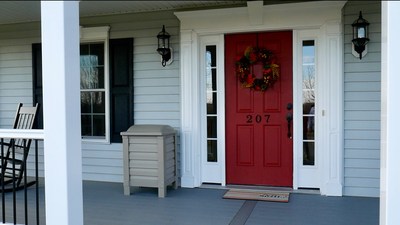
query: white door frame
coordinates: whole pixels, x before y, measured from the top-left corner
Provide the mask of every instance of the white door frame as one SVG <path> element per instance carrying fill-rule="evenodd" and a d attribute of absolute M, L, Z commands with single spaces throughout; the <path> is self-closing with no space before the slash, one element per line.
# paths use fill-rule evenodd
<path fill-rule="evenodd" d="M 320 190 L 322 195 L 329 195 L 342 196 L 343 186 L 343 50 L 341 11 L 346 2 L 342 1 L 334 2 L 309 2 L 262 6 L 262 1 L 251 2 L 248 7 L 181 12 L 174 13 L 180 21 L 181 45 L 181 115 L 182 119 L 181 129 L 181 186 L 186 187 L 199 187 L 202 182 L 201 178 L 202 168 L 201 158 L 202 152 L 201 128 L 202 118 L 200 107 L 200 81 L 199 77 L 200 71 L 200 40 L 203 35 L 221 35 L 229 33 L 286 30 L 298 31 L 312 29 L 318 29 L 320 33 L 319 52 L 318 51 L 320 72 L 328 80 L 320 86 L 319 98 L 323 99 L 316 112 L 324 126 L 316 129 L 321 136 L 318 139 L 320 146 L 326 146 L 321 156 L 321 165 Z M 299 140 L 303 137 L 294 123 L 294 155 L 293 188 L 297 190 L 299 173 L 298 154 Z M 295 79 L 297 67 L 295 62 L 293 70 Z M 294 47 L 294 59 L 296 59 L 296 51 Z M 298 106 L 293 111 L 300 111 Z M 225 179 L 220 182 L 225 186 Z M 294 101 L 294 107 L 299 104 Z M 297 39 L 294 35 L 294 44 Z M 258 7 L 253 6 L 258 3 Z M 225 162 L 225 158 L 221 159 Z"/>

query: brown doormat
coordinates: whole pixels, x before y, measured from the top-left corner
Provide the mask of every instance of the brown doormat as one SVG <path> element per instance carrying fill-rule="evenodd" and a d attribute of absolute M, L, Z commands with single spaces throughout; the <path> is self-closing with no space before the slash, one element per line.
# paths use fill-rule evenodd
<path fill-rule="evenodd" d="M 252 190 L 248 190 L 230 189 L 230 190 L 226 192 L 223 198 L 228 199 L 252 200 L 268 201 L 277 202 L 285 202 L 285 203 L 289 202 L 289 193 L 281 192 L 266 191 Z"/>

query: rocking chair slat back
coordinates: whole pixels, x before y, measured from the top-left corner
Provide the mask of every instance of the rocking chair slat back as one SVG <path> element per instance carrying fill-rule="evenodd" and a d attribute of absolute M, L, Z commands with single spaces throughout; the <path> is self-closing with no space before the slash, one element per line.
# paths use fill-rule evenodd
<path fill-rule="evenodd" d="M 25 139 L 17 138 L 15 139 L 11 139 L 9 143 L 1 143 L 8 148 L 7 149 L 1 161 L 1 179 L 0 183 L 3 182 L 7 184 L 9 182 L 15 182 L 18 187 L 20 185 L 23 177 L 31 143 L 31 139 Z M 32 129 L 35 121 L 39 105 L 38 103 L 32 107 L 24 106 L 20 102 L 17 109 L 13 126 L 13 129 Z"/>

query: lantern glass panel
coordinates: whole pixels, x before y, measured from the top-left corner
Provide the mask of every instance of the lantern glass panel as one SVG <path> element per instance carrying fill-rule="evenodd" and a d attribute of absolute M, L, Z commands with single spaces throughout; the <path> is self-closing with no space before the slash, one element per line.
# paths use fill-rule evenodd
<path fill-rule="evenodd" d="M 358 33 L 357 31 L 358 35 L 358 38 L 365 38 L 365 27 L 361 26 L 362 27 L 358 27 Z"/>

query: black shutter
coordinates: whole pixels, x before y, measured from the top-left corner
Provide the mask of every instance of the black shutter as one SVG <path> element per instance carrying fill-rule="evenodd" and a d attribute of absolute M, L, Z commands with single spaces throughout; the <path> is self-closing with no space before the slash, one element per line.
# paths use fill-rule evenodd
<path fill-rule="evenodd" d="M 35 123 L 33 127 L 37 129 L 43 129 L 43 110 L 42 79 L 42 59 L 41 44 L 39 43 L 34 43 L 36 44 L 32 44 L 32 64 L 33 72 L 32 70 L 33 78 L 33 103 L 39 103 L 41 107 L 39 107 L 37 117 L 35 121 Z"/>
<path fill-rule="evenodd" d="M 126 131 L 133 123 L 133 38 L 127 38 L 125 39 L 114 39 L 110 40 L 109 50 L 110 54 L 109 56 L 110 66 L 110 105 L 111 109 L 110 122 L 111 127 L 110 132 L 111 138 L 111 142 L 117 142 L 121 143 L 122 139 L 120 135 L 120 131 Z"/>

